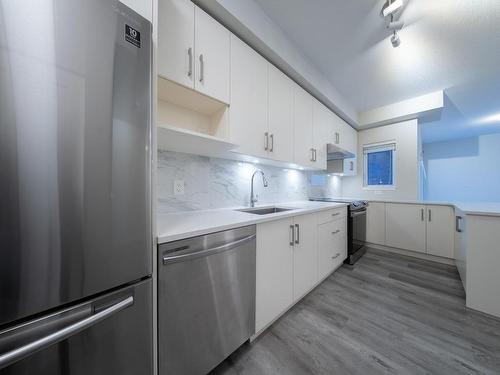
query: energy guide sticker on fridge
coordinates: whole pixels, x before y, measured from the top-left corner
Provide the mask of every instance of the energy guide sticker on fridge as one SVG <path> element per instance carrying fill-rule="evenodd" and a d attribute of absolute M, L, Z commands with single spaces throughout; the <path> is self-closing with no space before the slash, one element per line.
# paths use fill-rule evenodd
<path fill-rule="evenodd" d="M 125 27 L 125 40 L 130 43 L 139 48 L 141 47 L 140 33 L 139 31 L 126 24 Z"/>

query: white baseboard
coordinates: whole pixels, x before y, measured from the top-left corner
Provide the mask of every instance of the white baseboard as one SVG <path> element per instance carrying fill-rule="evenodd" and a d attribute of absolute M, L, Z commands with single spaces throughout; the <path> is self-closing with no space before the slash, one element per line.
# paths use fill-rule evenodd
<path fill-rule="evenodd" d="M 412 257 L 420 259 L 427 260 L 450 265 L 455 265 L 455 260 L 453 259 L 445 258 L 427 254 L 396 248 L 390 247 L 383 245 L 376 244 L 370 243 L 366 243 L 366 248 L 372 248 L 389 252 L 395 253 Z"/>

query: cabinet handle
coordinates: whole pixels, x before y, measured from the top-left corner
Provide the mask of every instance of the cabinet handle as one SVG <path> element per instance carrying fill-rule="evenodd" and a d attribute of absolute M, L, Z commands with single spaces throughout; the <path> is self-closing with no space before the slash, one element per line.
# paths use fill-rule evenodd
<path fill-rule="evenodd" d="M 338 144 L 340 143 L 340 134 L 337 132 L 335 132 L 335 143 Z"/>
<path fill-rule="evenodd" d="M 340 215 L 340 212 L 335 212 L 337 213 L 332 213 L 332 217 Z"/>
<path fill-rule="evenodd" d="M 274 134 L 271 134 L 270 137 L 271 141 L 270 152 L 274 152 Z"/>
<path fill-rule="evenodd" d="M 340 230 L 335 230 L 337 231 L 333 231 L 332 234 L 333 235 L 340 233 Z"/>
<path fill-rule="evenodd" d="M 290 225 L 290 246 L 294 246 L 294 239 L 295 235 L 294 226 L 292 225 Z"/>
<path fill-rule="evenodd" d="M 204 83 L 204 59 L 203 54 L 200 54 L 199 58 L 200 64 L 200 77 L 199 79 L 200 83 Z"/>
<path fill-rule="evenodd" d="M 428 221 L 431 222 L 432 218 L 431 213 L 431 209 L 428 209 Z"/>
<path fill-rule="evenodd" d="M 317 159 L 317 151 L 318 150 L 314 149 L 314 160 L 316 163 Z"/>
<path fill-rule="evenodd" d="M 268 151 L 269 149 L 269 133 L 267 132 L 264 133 L 265 137 L 265 141 L 264 146 L 265 151 Z"/>
<path fill-rule="evenodd" d="M 334 259 L 335 259 L 339 257 L 340 255 L 340 253 L 337 253 L 336 255 L 331 258 Z"/>
<path fill-rule="evenodd" d="M 426 220 L 424 218 L 424 210 L 422 207 L 421 212 L 421 221 L 422 221 Z"/>
<path fill-rule="evenodd" d="M 300 228 L 299 224 L 295 224 L 296 231 L 296 235 L 295 244 L 299 244 L 300 242 Z"/>
<path fill-rule="evenodd" d="M 188 77 L 192 77 L 193 71 L 193 52 L 191 47 L 189 48 L 188 49 L 188 70 L 187 75 Z"/>
<path fill-rule="evenodd" d="M 353 171 L 353 165 L 354 165 L 353 161 L 350 161 L 350 171 Z"/>
<path fill-rule="evenodd" d="M 310 149 L 311 153 L 311 157 L 310 161 L 314 161 L 314 149 L 312 148 Z"/>
<path fill-rule="evenodd" d="M 463 232 L 463 229 L 461 225 L 463 219 L 464 218 L 460 216 L 456 216 L 456 231 L 460 233 Z"/>

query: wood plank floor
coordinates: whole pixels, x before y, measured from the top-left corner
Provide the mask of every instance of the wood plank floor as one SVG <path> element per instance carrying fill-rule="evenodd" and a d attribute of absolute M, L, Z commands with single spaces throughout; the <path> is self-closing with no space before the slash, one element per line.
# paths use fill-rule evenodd
<path fill-rule="evenodd" d="M 214 370 L 211 374 L 360 374 L 364 375 L 383 374 L 500 374 L 500 321 L 465 308 L 464 292 L 455 267 L 417 259 L 374 249 L 370 249 L 354 266 L 344 265 L 314 290 L 251 344 L 245 344 Z"/>

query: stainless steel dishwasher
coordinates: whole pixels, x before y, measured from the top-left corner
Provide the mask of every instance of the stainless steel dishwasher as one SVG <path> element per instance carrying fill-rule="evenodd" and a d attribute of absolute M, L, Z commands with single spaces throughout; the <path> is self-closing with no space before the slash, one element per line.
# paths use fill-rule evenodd
<path fill-rule="evenodd" d="M 254 334 L 255 324 L 255 282 L 256 260 L 256 229 L 254 225 L 159 245 L 159 252 L 158 318 L 159 330 L 159 365 L 160 375 L 180 374 L 206 374 Z"/>

